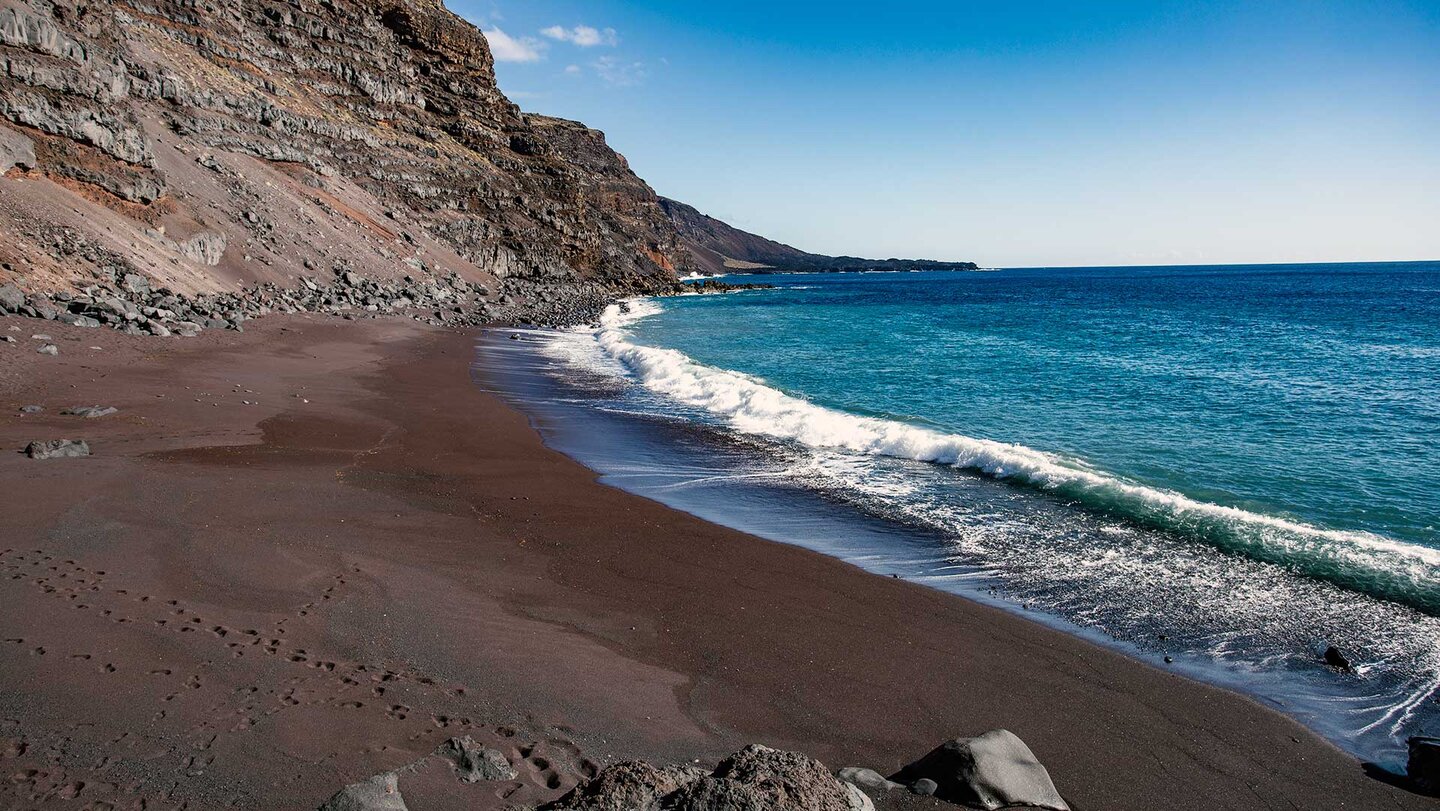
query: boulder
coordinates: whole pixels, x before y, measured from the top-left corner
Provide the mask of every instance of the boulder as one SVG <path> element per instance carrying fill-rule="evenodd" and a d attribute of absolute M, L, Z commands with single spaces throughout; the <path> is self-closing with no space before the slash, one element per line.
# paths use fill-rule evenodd
<path fill-rule="evenodd" d="M 838 811 L 862 811 L 874 807 L 860 790 L 833 777 L 821 762 L 795 752 L 786 752 L 753 743 L 720 762 L 711 778 L 715 781 L 729 781 L 744 789 L 744 794 L 760 801 L 760 807 L 781 810 L 792 807 L 797 811 L 807 808 L 834 808 Z M 706 805 L 678 804 L 673 808 L 711 808 Z"/>
<path fill-rule="evenodd" d="M 331 797 L 319 807 L 317 811 L 408 811 L 399 790 L 397 776 L 393 773 L 382 773 L 364 781 L 346 786 Z"/>
<path fill-rule="evenodd" d="M 151 286 L 149 281 L 146 277 L 132 273 L 125 273 L 121 281 L 121 287 L 126 291 L 133 294 L 148 294 L 151 290 Z"/>
<path fill-rule="evenodd" d="M 32 459 L 74 458 L 83 457 L 90 455 L 90 449 L 87 442 L 83 440 L 67 440 L 38 440 L 30 442 L 25 449 L 25 454 Z"/>
<path fill-rule="evenodd" d="M 13 284 L 7 284 L 0 287 L 0 308 L 7 312 L 18 312 L 26 303 L 26 296 L 18 287 Z"/>
<path fill-rule="evenodd" d="M 101 325 L 99 321 L 92 317 L 81 314 L 72 313 L 64 310 L 59 310 L 56 314 L 56 320 L 74 326 L 92 328 L 97 328 Z"/>
<path fill-rule="evenodd" d="M 36 349 L 36 353 L 53 356 L 58 356 L 59 352 L 58 347 L 53 344 L 45 343 Z"/>
<path fill-rule="evenodd" d="M 459 773 L 462 782 L 470 783 L 482 781 L 512 780 L 518 775 L 502 752 L 482 746 L 467 735 L 462 738 L 451 738 L 437 748 L 435 753 L 451 762 Z"/>
<path fill-rule="evenodd" d="M 44 408 L 41 405 L 24 405 L 20 409 L 21 414 L 31 414 L 43 412 Z"/>
<path fill-rule="evenodd" d="M 753 744 L 723 760 L 712 774 L 691 766 L 655 767 L 642 762 L 628 762 L 612 765 L 557 800 L 540 808 L 544 811 L 873 811 L 873 803 L 858 787 L 835 779 L 820 762 L 805 756 Z"/>
<path fill-rule="evenodd" d="M 1408 739 L 1408 752 L 1407 775 L 1413 786 L 1426 793 L 1440 796 L 1440 737 L 1414 736 Z"/>
<path fill-rule="evenodd" d="M 975 738 L 958 738 L 942 745 L 890 777 L 894 781 L 914 787 L 920 780 L 933 780 L 935 784 L 934 796 L 947 801 L 992 811 L 1010 806 L 1023 806 L 1068 811 L 1069 807 L 1057 791 L 1047 772 L 1020 738 L 1006 730 L 993 730 Z"/>
<path fill-rule="evenodd" d="M 38 317 L 47 320 L 55 320 L 59 311 L 47 298 L 39 295 L 31 295 L 28 300 L 28 304 Z"/>
<path fill-rule="evenodd" d="M 580 784 L 557 800 L 542 806 L 540 811 L 629 811 L 657 809 L 662 798 L 672 794 L 681 787 L 708 775 L 704 770 L 692 767 L 679 766 L 655 767 L 642 761 L 626 761 L 606 767 L 594 777 Z"/>
<path fill-rule="evenodd" d="M 203 231 L 196 234 L 186 241 L 179 244 L 180 252 L 187 257 L 203 265 L 212 266 L 218 265 L 223 258 L 228 242 L 224 234 L 212 231 Z"/>
<path fill-rule="evenodd" d="M 12 168 L 17 167 L 28 170 L 36 167 L 36 159 L 33 142 L 27 137 L 7 127 L 0 126 L 0 174 L 7 172 Z"/>
<path fill-rule="evenodd" d="M 1352 670 L 1352 666 L 1349 660 L 1337 646 L 1331 645 L 1323 653 L 1323 658 L 1327 665 L 1343 671 L 1348 672 Z"/>

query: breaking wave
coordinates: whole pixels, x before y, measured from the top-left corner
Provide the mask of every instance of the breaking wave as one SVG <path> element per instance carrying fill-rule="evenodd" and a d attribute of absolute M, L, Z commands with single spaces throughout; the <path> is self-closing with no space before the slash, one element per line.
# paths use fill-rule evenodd
<path fill-rule="evenodd" d="M 1290 519 L 1207 502 L 1119 477 L 1074 459 L 1022 446 L 938 431 L 895 420 L 859 415 L 821 406 L 772 387 L 752 376 L 699 363 L 679 351 L 636 344 L 627 328 L 638 320 L 663 311 L 654 300 L 639 299 L 610 306 L 603 315 L 594 336 L 603 352 L 649 391 L 708 413 L 736 431 L 807 446 L 944 465 L 1040 491 L 1088 509 L 1203 542 L 1221 550 L 1289 568 L 1299 574 L 1440 616 L 1440 550 L 1399 542 L 1374 533 L 1321 528 Z"/>

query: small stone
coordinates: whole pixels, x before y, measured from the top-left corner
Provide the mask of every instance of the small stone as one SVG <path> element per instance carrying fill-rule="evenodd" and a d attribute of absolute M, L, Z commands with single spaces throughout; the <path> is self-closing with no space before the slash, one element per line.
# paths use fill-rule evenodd
<path fill-rule="evenodd" d="M 90 450 L 87 442 L 83 440 L 70 440 L 38 440 L 30 442 L 25 449 L 25 454 L 32 459 L 73 458 L 89 456 Z"/>
<path fill-rule="evenodd" d="M 926 778 L 920 778 L 910 785 L 910 790 L 914 793 L 921 796 L 933 796 L 938 788 L 937 783 L 933 780 Z"/>
<path fill-rule="evenodd" d="M 845 767 L 836 772 L 836 777 L 842 781 L 873 792 L 883 793 L 891 790 L 903 788 L 901 784 L 890 781 L 875 770 L 861 767 Z"/>
<path fill-rule="evenodd" d="M 24 414 L 33 414 L 43 412 L 43 407 L 39 405 L 25 405 L 20 408 L 20 412 Z"/>
<path fill-rule="evenodd" d="M 59 352 L 58 348 L 53 344 L 46 343 L 36 349 L 37 353 L 53 356 L 58 356 Z"/>

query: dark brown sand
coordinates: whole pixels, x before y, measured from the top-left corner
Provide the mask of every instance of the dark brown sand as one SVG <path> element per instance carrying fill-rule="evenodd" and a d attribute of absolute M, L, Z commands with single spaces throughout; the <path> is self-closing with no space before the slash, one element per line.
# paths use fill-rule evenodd
<path fill-rule="evenodd" d="M 761 541 L 595 483 L 593 473 L 543 446 L 525 418 L 471 382 L 473 336 L 396 322 L 270 317 L 243 333 L 164 341 L 17 319 L 0 321 L 20 343 L 0 347 L 0 498 L 5 514 L 0 569 L 0 808 L 313 808 L 342 784 L 412 762 L 452 735 L 466 734 L 507 751 L 522 772 L 513 783 L 463 786 L 436 768 L 401 783 L 412 809 L 491 808 L 552 798 L 600 764 L 627 757 L 713 760 L 751 741 L 808 752 L 830 765 L 894 769 L 947 738 L 1006 726 L 1028 742 L 1077 809 L 1436 808 L 1436 803 L 1365 777 L 1360 764 L 1283 716 L 1242 697 L 1205 687 L 999 611 L 860 569 L 802 549 Z M 93 457 L 33 462 L 16 453 L 29 439 L 88 438 Z M 120 413 L 92 420 L 58 415 L 61 407 L 112 404 Z M 34 354 L 32 332 L 55 336 L 59 358 Z M 42 415 L 17 414 L 28 402 L 46 406 Z"/>

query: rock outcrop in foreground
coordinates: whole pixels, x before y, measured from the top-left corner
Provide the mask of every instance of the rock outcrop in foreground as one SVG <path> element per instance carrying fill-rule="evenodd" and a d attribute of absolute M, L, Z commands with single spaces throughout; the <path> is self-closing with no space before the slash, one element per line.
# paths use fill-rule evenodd
<path fill-rule="evenodd" d="M 699 768 L 672 766 L 658 769 L 642 762 L 624 762 L 608 767 L 555 802 L 542 806 L 541 811 L 740 811 L 767 809 L 771 811 L 873 811 L 873 802 L 857 787 L 834 778 L 821 763 L 803 755 L 753 744 L 723 760 L 711 773 Z"/>
<path fill-rule="evenodd" d="M 919 801 L 928 797 L 988 811 L 1014 807 L 1070 811 L 1045 771 L 1021 739 L 1006 730 L 994 730 L 978 737 L 949 741 L 897 773 L 892 781 L 867 768 L 847 767 L 832 775 L 822 763 L 805 755 L 752 744 L 722 760 L 712 771 L 692 765 L 657 766 L 641 761 L 625 761 L 608 766 L 555 800 L 540 806 L 536 811 L 871 811 L 896 808 L 934 807 L 934 800 Z M 467 738 L 447 741 L 430 756 L 404 768 L 344 787 L 320 807 L 320 811 L 380 811 L 406 808 L 402 795 L 404 775 L 421 772 L 432 759 L 448 761 L 462 782 L 502 780 L 515 776 L 502 754 L 479 746 Z"/>
<path fill-rule="evenodd" d="M 324 279 L 349 272 L 380 280 L 455 278 L 521 304 L 557 298 L 578 287 L 593 287 L 613 294 L 669 292 L 677 275 L 696 268 L 654 193 L 605 142 L 602 134 L 574 122 L 523 113 L 497 89 L 487 42 L 478 30 L 433 0 L 199 0 L 112 0 L 0 0 L 0 245 L 0 284 L 14 282 L 29 295 L 137 275 L 176 294 L 227 293 L 262 283 L 294 289 L 304 274 Z"/>

